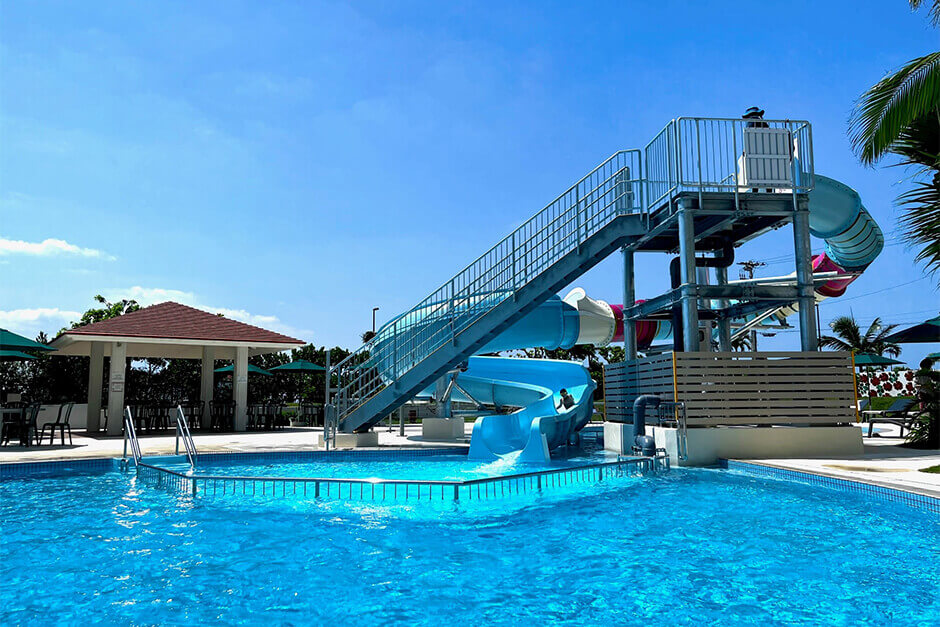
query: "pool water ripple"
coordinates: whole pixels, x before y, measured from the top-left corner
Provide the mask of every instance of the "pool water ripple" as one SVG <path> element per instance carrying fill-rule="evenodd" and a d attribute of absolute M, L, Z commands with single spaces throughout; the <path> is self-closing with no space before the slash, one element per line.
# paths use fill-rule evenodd
<path fill-rule="evenodd" d="M 940 616 L 940 517 L 918 510 L 827 489 L 725 471 L 678 469 L 664 476 L 635 478 L 530 498 L 523 503 L 363 504 L 241 498 L 202 499 L 138 485 L 132 475 L 118 474 L 0 481 L 0 624 L 32 623 L 41 615 L 59 622 L 280 624 L 405 622 L 419 624 L 463 623 L 530 624 L 564 620 L 589 625 L 873 624 L 936 625 Z"/>

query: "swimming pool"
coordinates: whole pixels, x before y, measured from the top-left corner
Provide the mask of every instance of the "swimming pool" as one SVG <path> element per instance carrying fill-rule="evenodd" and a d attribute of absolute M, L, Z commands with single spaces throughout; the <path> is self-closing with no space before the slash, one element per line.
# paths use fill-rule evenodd
<path fill-rule="evenodd" d="M 636 477 L 535 497 L 520 503 L 353 503 L 301 500 L 267 501 L 242 497 L 205 499 L 144 486 L 130 473 L 111 472 L 55 478 L 28 478 L 0 481 L 0 621 L 7 624 L 43 621 L 68 623 L 91 617 L 102 622 L 187 624 L 204 622 L 305 624 L 332 621 L 354 624 L 480 622 L 512 624 L 575 620 L 583 624 L 729 624 L 856 623 L 935 624 L 940 612 L 940 517 L 921 510 L 821 488 L 716 469 L 674 469 L 666 475 Z"/>

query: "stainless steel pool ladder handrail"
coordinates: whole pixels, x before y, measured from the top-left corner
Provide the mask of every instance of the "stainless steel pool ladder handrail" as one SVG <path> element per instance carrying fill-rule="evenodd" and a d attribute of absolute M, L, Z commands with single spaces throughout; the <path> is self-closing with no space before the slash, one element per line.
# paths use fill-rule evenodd
<path fill-rule="evenodd" d="M 123 460 L 126 464 L 127 460 L 128 442 L 130 442 L 131 453 L 136 467 L 139 464 L 142 457 L 133 419 L 131 407 L 125 407 L 124 418 L 124 441 Z"/>
<path fill-rule="evenodd" d="M 687 414 L 685 402 L 677 401 L 679 402 L 662 402 L 658 408 L 659 414 L 659 423 L 662 425 L 668 423 L 675 423 L 677 431 L 677 458 L 682 461 L 688 460 L 687 443 Z"/>
<path fill-rule="evenodd" d="M 182 437 L 187 458 L 192 468 L 196 468 L 197 452 L 189 427 L 187 419 L 180 404 L 178 405 L 176 415 L 176 428 L 175 451 L 179 456 L 179 446 L 180 438 Z"/>

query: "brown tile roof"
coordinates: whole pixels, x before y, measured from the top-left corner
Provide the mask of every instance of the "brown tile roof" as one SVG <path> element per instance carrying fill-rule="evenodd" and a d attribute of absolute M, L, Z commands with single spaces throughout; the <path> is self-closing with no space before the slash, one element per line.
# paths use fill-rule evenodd
<path fill-rule="evenodd" d="M 303 343 L 301 340 L 174 302 L 163 302 L 114 318 L 66 331 L 65 334 L 73 336 L 94 335 L 119 336 L 149 338 L 270 343 Z"/>

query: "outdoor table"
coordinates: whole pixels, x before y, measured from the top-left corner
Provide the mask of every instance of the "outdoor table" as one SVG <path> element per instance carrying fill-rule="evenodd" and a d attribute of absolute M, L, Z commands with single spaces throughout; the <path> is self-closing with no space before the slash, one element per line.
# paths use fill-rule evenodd
<path fill-rule="evenodd" d="M 0 409 L 0 415 L 2 415 L 2 425 L 16 426 L 19 434 L 21 444 L 28 447 L 30 446 L 29 433 L 26 416 L 27 407 L 5 407 Z M 5 444 L 8 440 L 8 436 L 3 439 Z"/>

